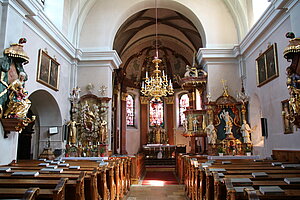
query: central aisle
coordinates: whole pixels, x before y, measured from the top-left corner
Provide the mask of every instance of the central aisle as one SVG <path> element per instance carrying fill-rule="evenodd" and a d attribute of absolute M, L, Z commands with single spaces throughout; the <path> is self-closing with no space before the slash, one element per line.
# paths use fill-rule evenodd
<path fill-rule="evenodd" d="M 139 184 L 131 186 L 130 190 L 124 199 L 127 200 L 187 200 L 185 193 L 184 185 L 179 185 L 174 172 L 174 168 L 154 167 L 146 167 L 146 173 L 143 179 Z"/>

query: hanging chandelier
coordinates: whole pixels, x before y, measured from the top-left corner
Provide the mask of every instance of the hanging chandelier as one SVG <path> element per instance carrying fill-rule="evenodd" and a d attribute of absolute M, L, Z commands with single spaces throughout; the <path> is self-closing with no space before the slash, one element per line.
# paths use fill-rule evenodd
<path fill-rule="evenodd" d="M 155 65 L 155 69 L 152 75 L 149 79 L 148 74 L 146 70 L 146 75 L 144 79 L 146 81 L 142 81 L 141 92 L 144 96 L 148 96 L 153 97 L 157 99 L 164 96 L 171 95 L 174 93 L 173 84 L 172 86 L 171 78 L 168 82 L 167 74 L 166 76 L 164 70 L 162 72 L 162 77 L 161 74 L 161 70 L 159 70 L 159 65 L 162 61 L 158 56 L 158 47 L 157 26 L 158 22 L 157 18 L 157 0 L 155 0 L 156 19 L 155 28 L 156 32 L 155 39 L 156 39 L 155 43 L 156 55 L 152 61 Z"/>

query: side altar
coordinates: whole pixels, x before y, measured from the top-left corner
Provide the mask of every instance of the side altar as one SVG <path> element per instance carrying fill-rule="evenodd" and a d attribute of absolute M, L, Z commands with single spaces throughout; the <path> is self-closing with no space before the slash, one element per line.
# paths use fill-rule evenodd
<path fill-rule="evenodd" d="M 90 157 L 107 156 L 108 150 L 107 148 L 108 142 L 107 111 L 110 98 L 106 97 L 99 97 L 91 93 L 85 95 L 80 98 L 80 88 L 76 87 L 71 93 L 70 100 L 72 104 L 71 111 L 71 120 L 67 123 L 68 129 L 66 149 L 66 156 L 81 157 Z"/>

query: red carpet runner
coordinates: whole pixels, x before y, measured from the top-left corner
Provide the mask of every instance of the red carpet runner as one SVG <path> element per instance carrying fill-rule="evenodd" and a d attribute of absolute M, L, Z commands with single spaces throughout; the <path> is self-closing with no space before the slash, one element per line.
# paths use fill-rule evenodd
<path fill-rule="evenodd" d="M 170 171 L 147 171 L 144 179 L 142 183 L 142 185 L 151 185 L 155 186 L 172 185 L 178 185 L 178 183 L 174 174 L 174 172 Z"/>

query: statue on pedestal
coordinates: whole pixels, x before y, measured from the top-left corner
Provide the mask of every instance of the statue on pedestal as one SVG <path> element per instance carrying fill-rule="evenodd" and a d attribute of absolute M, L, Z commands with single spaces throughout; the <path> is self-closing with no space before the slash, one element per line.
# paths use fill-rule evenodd
<path fill-rule="evenodd" d="M 75 121 L 68 121 L 70 122 L 66 125 L 69 126 L 69 143 L 74 144 L 78 143 L 77 142 L 77 128 L 76 126 L 80 124 L 78 123 L 74 120 Z"/>
<path fill-rule="evenodd" d="M 231 134 L 232 132 L 233 120 L 231 116 L 230 116 L 228 111 L 222 110 L 224 111 L 220 114 L 220 118 L 223 118 L 225 122 L 225 134 Z"/>
<path fill-rule="evenodd" d="M 212 122 L 206 127 L 207 136 L 208 140 L 208 144 L 210 144 L 215 145 L 217 140 L 217 135 L 216 130 Z"/>
<path fill-rule="evenodd" d="M 241 130 L 240 128 L 243 138 L 243 142 L 246 143 L 252 143 L 250 138 L 250 134 L 253 130 L 251 129 L 249 125 L 246 121 L 247 120 L 243 120 L 243 125 L 242 123 Z"/>

